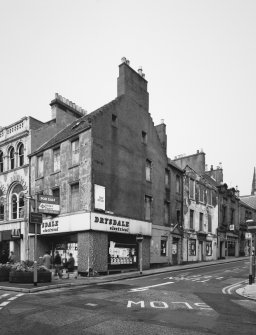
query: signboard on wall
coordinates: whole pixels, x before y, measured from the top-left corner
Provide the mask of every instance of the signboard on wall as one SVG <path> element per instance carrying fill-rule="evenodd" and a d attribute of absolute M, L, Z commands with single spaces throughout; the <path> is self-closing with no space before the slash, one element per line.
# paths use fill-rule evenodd
<path fill-rule="evenodd" d="M 59 214 L 60 212 L 60 208 L 59 199 L 60 198 L 49 195 L 38 195 L 38 211 L 39 213 L 52 214 Z"/>
<path fill-rule="evenodd" d="M 105 187 L 103 186 L 98 185 L 94 184 L 94 194 L 95 204 L 94 202 L 95 209 L 101 210 L 105 211 Z"/>

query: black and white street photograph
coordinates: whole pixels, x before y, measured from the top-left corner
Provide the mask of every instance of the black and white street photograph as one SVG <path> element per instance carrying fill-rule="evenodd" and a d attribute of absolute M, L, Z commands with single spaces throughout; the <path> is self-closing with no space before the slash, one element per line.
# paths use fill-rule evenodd
<path fill-rule="evenodd" d="M 250 0 L 42 0 L 0 0 L 0 90 L 1 94 L 0 133 L 0 335 L 252 335 L 256 334 L 256 153 L 255 147 L 256 101 L 256 0 Z"/>

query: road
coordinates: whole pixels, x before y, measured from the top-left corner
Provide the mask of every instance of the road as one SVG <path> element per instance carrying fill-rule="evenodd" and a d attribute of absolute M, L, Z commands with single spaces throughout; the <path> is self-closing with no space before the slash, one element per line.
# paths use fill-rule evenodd
<path fill-rule="evenodd" d="M 247 261 L 238 261 L 231 263 L 221 264 L 188 270 L 171 272 L 95 285 L 69 289 L 58 289 L 40 292 L 36 294 L 20 294 L 16 292 L 0 291 L 0 334 L 38 335 L 65 334 L 105 334 L 109 335 L 130 334 L 147 334 L 176 335 L 190 334 L 195 335 L 208 334 L 231 335 L 238 334 L 256 334 L 256 301 L 249 300 L 237 295 L 235 291 L 244 281 L 248 281 L 248 271 L 249 265 Z"/>

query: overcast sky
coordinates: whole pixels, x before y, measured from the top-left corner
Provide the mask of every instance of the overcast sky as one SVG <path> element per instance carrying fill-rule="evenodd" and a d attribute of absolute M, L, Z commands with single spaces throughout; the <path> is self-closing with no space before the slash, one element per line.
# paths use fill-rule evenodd
<path fill-rule="evenodd" d="M 130 64 L 136 71 L 141 65 L 147 81 L 150 98 L 150 112 L 156 126 L 163 118 L 167 126 L 168 142 L 168 156 L 173 159 L 178 154 L 192 154 L 201 149 L 206 153 L 206 164 L 216 166 L 222 162 L 225 182 L 230 186 L 238 186 L 242 195 L 250 194 L 254 167 L 256 163 L 255 132 L 256 80 L 256 0 L 250 0 L 175 0 L 90 0 L 0 0 L 0 81 L 1 111 L 0 126 L 6 126 L 28 115 L 45 122 L 51 118 L 50 103 L 56 91 L 90 112 L 115 99 L 119 64 L 123 56 L 130 60 Z"/>

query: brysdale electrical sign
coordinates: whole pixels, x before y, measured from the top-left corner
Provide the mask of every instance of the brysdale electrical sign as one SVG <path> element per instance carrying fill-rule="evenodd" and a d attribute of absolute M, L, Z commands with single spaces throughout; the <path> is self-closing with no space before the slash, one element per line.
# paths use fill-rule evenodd
<path fill-rule="evenodd" d="M 60 209 L 59 198 L 57 197 L 52 196 L 48 195 L 38 195 L 38 211 L 39 213 L 52 214 L 60 214 Z"/>

